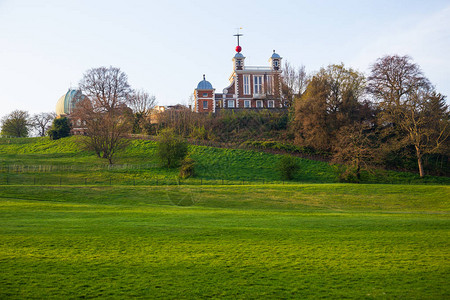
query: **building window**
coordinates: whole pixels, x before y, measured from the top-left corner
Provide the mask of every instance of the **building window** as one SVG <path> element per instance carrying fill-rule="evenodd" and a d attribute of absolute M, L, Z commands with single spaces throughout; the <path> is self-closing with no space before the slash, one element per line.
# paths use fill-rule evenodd
<path fill-rule="evenodd" d="M 256 103 L 256 107 L 259 108 L 263 108 L 263 101 L 261 100 L 257 100 Z"/>
<path fill-rule="evenodd" d="M 244 87 L 243 91 L 245 95 L 250 95 L 250 75 L 244 75 L 243 77 L 243 81 Z"/>
<path fill-rule="evenodd" d="M 207 97 L 209 95 L 207 93 L 203 93 L 203 97 Z"/>
<path fill-rule="evenodd" d="M 234 100 L 228 100 L 227 107 L 230 108 L 234 108 Z"/>
<path fill-rule="evenodd" d="M 267 94 L 272 95 L 273 95 L 273 76 L 267 76 Z"/>
<path fill-rule="evenodd" d="M 254 94 L 261 94 L 263 90 L 262 87 L 262 82 L 263 76 L 254 76 L 253 81 L 254 79 Z"/>
<path fill-rule="evenodd" d="M 244 108 L 250 108 L 251 107 L 251 103 L 250 100 L 244 100 Z"/>
<path fill-rule="evenodd" d="M 268 108 L 274 108 L 274 100 L 269 100 L 268 103 Z"/>
<path fill-rule="evenodd" d="M 278 67 L 278 61 L 276 59 L 274 62 L 274 66 L 277 67 Z"/>
<path fill-rule="evenodd" d="M 203 109 L 208 109 L 208 101 L 203 101 Z"/>

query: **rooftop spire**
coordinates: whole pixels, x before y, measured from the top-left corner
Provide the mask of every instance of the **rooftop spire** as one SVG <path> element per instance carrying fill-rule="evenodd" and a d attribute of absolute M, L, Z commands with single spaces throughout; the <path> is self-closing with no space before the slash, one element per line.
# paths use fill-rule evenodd
<path fill-rule="evenodd" d="M 238 52 L 238 53 L 242 51 L 242 49 L 239 44 L 239 37 L 244 35 L 242 34 L 240 34 L 239 30 L 243 28 L 241 27 L 239 28 L 237 28 L 237 34 L 233 35 L 237 37 L 237 41 L 236 52 Z"/>

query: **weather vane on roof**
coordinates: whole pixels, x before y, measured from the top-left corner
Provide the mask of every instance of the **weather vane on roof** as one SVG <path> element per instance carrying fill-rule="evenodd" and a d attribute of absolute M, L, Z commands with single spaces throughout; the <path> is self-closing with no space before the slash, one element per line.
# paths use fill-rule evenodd
<path fill-rule="evenodd" d="M 242 49 L 239 44 L 239 37 L 244 35 L 242 34 L 240 34 L 239 30 L 243 28 L 242 27 L 238 27 L 240 28 L 237 28 L 237 34 L 233 35 L 237 37 L 237 41 L 236 52 L 241 52 L 242 50 Z"/>

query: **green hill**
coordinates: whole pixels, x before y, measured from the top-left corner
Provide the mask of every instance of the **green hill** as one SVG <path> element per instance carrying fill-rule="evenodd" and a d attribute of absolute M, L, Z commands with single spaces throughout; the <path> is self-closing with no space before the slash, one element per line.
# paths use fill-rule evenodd
<path fill-rule="evenodd" d="M 179 171 L 160 168 L 156 156 L 156 142 L 144 140 L 133 140 L 130 146 L 125 150 L 117 155 L 116 164 L 112 166 L 108 165 L 106 160 L 99 159 L 91 152 L 81 150 L 79 137 L 75 136 L 54 141 L 44 138 L 8 139 L 0 139 L 0 184 L 20 183 L 35 184 L 131 184 L 138 185 L 168 183 L 178 183 L 176 177 Z M 244 182 L 254 183 L 281 182 L 277 167 L 281 156 L 264 152 L 238 149 L 229 149 L 189 145 L 190 156 L 196 161 L 196 177 L 189 179 L 183 183 L 198 184 L 208 183 L 213 184 L 240 183 Z M 296 158 L 300 166 L 300 170 L 293 182 L 333 183 L 338 181 L 336 170 L 333 166 L 325 162 Z M 450 184 L 450 178 L 429 176 L 423 179 L 412 173 L 377 170 L 371 173 L 365 172 L 362 177 L 362 182 L 371 183 L 427 183 Z"/>

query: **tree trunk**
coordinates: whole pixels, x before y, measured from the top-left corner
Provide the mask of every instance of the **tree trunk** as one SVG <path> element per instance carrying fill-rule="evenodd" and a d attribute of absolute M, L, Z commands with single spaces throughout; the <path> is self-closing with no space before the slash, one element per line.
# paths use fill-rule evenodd
<path fill-rule="evenodd" d="M 421 178 L 424 177 L 424 170 L 423 166 L 422 155 L 420 151 L 421 150 L 416 149 L 418 162 L 419 172 L 419 174 Z"/>

